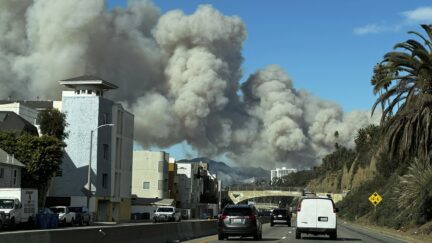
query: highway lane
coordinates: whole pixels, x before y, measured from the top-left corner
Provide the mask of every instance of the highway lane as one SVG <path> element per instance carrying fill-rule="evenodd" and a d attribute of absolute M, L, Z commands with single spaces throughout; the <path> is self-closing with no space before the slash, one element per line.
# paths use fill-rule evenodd
<path fill-rule="evenodd" d="M 335 240 L 330 240 L 328 236 L 324 235 L 316 235 L 318 236 L 302 234 L 302 239 L 295 239 L 295 227 L 290 227 L 279 225 L 272 227 L 268 224 L 263 224 L 263 242 L 300 242 L 304 243 L 313 242 L 313 243 L 320 242 L 338 242 L 342 241 L 351 242 L 385 243 L 393 243 L 408 242 L 401 239 L 397 239 L 390 236 L 381 234 L 351 225 L 340 223 L 338 225 L 338 238 Z M 217 235 L 210 236 L 184 242 L 195 243 L 207 243 L 226 242 L 249 242 L 254 241 L 252 237 L 245 238 L 237 237 L 231 237 L 227 240 L 223 241 L 217 241 Z"/>

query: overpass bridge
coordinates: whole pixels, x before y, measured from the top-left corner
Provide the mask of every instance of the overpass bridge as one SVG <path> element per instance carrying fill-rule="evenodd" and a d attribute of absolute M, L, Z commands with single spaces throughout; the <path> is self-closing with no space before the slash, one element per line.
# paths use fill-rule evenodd
<path fill-rule="evenodd" d="M 237 187 L 230 187 L 228 191 L 228 195 L 235 205 L 243 201 L 261 197 L 283 196 L 292 197 L 299 197 L 303 195 L 304 188 L 300 187 L 265 187 L 243 186 Z M 315 192 L 316 196 L 325 196 L 330 195 L 334 202 L 337 202 L 342 200 L 345 194 L 339 193 Z"/>

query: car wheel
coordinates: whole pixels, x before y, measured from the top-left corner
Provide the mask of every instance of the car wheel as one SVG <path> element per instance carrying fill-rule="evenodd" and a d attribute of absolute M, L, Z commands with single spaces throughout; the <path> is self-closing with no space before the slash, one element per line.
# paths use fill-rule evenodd
<path fill-rule="evenodd" d="M 254 236 L 254 240 L 260 240 L 260 234 L 262 233 L 257 232 Z"/>
<path fill-rule="evenodd" d="M 62 225 L 65 226 L 66 226 L 67 222 L 65 218 L 62 222 Z"/>
<path fill-rule="evenodd" d="M 337 231 L 333 231 L 335 232 L 330 233 L 330 239 L 334 240 L 337 239 Z"/>
<path fill-rule="evenodd" d="M 296 233 L 294 234 L 296 234 L 295 238 L 297 239 L 301 239 L 301 232 L 297 230 L 296 229 Z"/>
<path fill-rule="evenodd" d="M 289 219 L 287 223 L 288 227 L 291 227 L 291 221 Z"/>
<path fill-rule="evenodd" d="M 218 240 L 224 240 L 225 236 L 222 234 L 218 234 Z"/>
<path fill-rule="evenodd" d="M 270 226 L 273 227 L 274 225 L 273 221 L 272 223 L 271 221 Z"/>

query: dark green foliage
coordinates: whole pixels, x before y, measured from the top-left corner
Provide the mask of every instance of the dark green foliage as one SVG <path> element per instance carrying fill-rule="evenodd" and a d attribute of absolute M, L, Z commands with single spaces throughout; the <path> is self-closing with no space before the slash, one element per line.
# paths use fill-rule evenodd
<path fill-rule="evenodd" d="M 364 183 L 347 194 L 346 198 L 337 204 L 340 209 L 339 216 L 349 220 L 355 220 L 364 217 L 368 217 L 371 222 L 376 224 L 395 228 L 399 228 L 408 223 L 404 218 L 396 218 L 400 211 L 397 206 L 397 202 L 393 192 L 392 187 L 398 180 L 397 176 L 394 175 L 390 177 L 384 177 L 380 176 L 376 177 L 372 180 L 364 182 Z M 370 202 L 368 199 L 372 193 L 377 192 L 382 196 L 383 200 L 378 205 L 375 212 L 374 206 Z"/>
<path fill-rule="evenodd" d="M 62 161 L 63 151 L 65 143 L 54 137 L 50 136 L 45 136 L 39 137 L 26 134 L 22 135 L 18 135 L 13 133 L 0 132 L 0 147 L 8 153 L 13 155 L 26 166 L 22 174 L 22 187 L 35 188 L 35 187 L 39 189 L 40 203 L 43 203 L 44 196 L 48 187 L 49 182 L 54 175 L 54 174 L 58 169 Z"/>
<path fill-rule="evenodd" d="M 320 166 L 316 168 L 316 174 L 319 175 L 324 176 L 329 172 L 333 172 L 341 170 L 345 165 L 350 166 L 354 160 L 356 155 L 354 151 L 345 147 L 341 146 L 339 146 L 334 152 L 328 155 L 323 158 L 323 162 Z"/>
<path fill-rule="evenodd" d="M 42 111 L 38 114 L 38 118 L 40 126 L 41 131 L 43 135 L 53 136 L 62 141 L 66 138 L 68 137 L 68 135 L 65 131 L 67 124 L 65 118 L 66 120 L 66 115 L 58 110 L 56 109 L 51 109 Z"/>
<path fill-rule="evenodd" d="M 383 108 L 383 113 L 381 123 L 383 126 L 386 140 L 384 142 L 387 146 L 387 151 L 392 158 L 394 157 L 402 161 L 416 157 L 428 157 L 432 147 L 432 66 L 432 25 L 421 25 L 427 35 L 424 36 L 416 32 L 408 32 L 414 35 L 420 40 L 410 39 L 404 42 L 396 44 L 393 51 L 385 54 L 382 63 L 376 66 L 372 80 L 372 84 L 374 87 L 374 94 L 380 94 L 372 108 L 373 112 L 379 104 Z"/>

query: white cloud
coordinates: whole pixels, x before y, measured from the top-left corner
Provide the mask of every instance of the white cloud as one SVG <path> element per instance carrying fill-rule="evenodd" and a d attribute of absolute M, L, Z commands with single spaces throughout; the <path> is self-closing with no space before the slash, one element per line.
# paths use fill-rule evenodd
<path fill-rule="evenodd" d="M 384 27 L 376 24 L 368 24 L 362 27 L 359 27 L 354 29 L 354 33 L 357 35 L 361 35 L 372 34 L 379 33 L 383 31 Z"/>
<path fill-rule="evenodd" d="M 432 7 L 419 7 L 418 9 L 403 12 L 402 14 L 406 19 L 406 21 L 410 22 L 414 22 L 418 23 L 423 22 L 421 23 L 432 21 Z"/>
<path fill-rule="evenodd" d="M 403 11 L 405 12 L 400 13 L 403 18 L 399 23 L 393 24 L 382 24 L 370 23 L 364 26 L 355 28 L 353 32 L 357 35 L 376 34 L 386 32 L 396 32 L 402 29 L 403 27 L 408 26 L 415 24 L 419 24 L 430 23 L 432 20 L 432 7 L 420 7 L 413 10 Z"/>

